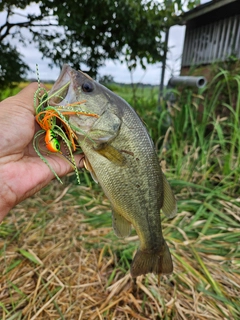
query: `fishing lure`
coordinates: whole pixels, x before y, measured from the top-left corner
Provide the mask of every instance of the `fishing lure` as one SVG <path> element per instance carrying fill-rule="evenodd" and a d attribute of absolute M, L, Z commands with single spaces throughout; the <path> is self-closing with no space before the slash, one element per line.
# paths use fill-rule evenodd
<path fill-rule="evenodd" d="M 83 111 L 79 106 L 87 101 L 86 100 L 80 101 L 70 104 L 53 106 L 49 105 L 50 99 L 58 97 L 60 101 L 63 100 L 60 93 L 64 92 L 71 82 L 69 82 L 63 86 L 56 92 L 50 96 L 45 88 L 40 87 L 39 77 L 38 80 L 39 86 L 34 96 L 34 106 L 36 111 L 36 115 L 35 119 L 41 128 L 35 135 L 33 141 L 33 145 L 35 150 L 38 155 L 50 169 L 58 180 L 63 183 L 42 153 L 54 153 L 66 159 L 73 166 L 79 185 L 80 183 L 80 179 L 78 169 L 74 157 L 73 152 L 80 148 L 75 143 L 77 140 L 77 136 L 68 120 L 70 115 L 81 115 L 99 118 L 99 116 L 94 113 Z M 68 154 L 64 154 L 61 150 L 61 140 L 67 150 Z M 47 150 L 44 150 L 40 145 L 41 140 L 44 135 L 45 146 Z"/>
<path fill-rule="evenodd" d="M 41 127 L 43 129 L 47 132 L 49 130 L 53 130 L 56 125 L 56 119 L 60 120 L 60 122 L 64 129 L 67 135 L 73 149 L 73 151 L 76 151 L 76 147 L 74 139 L 75 140 L 77 140 L 77 136 L 70 125 L 66 116 L 75 115 L 82 115 L 94 117 L 98 118 L 98 115 L 93 113 L 89 113 L 84 111 L 76 110 L 69 111 L 66 109 L 61 109 L 54 107 L 46 107 L 45 111 L 40 112 L 36 116 L 36 120 Z M 82 103 L 86 102 L 86 100 L 77 103 L 76 105 Z"/>
<path fill-rule="evenodd" d="M 61 150 L 60 143 L 57 139 L 56 135 L 53 130 L 50 130 L 50 129 L 46 131 L 45 139 L 46 147 L 48 150 L 54 153 L 56 152 L 60 152 L 61 154 Z"/>

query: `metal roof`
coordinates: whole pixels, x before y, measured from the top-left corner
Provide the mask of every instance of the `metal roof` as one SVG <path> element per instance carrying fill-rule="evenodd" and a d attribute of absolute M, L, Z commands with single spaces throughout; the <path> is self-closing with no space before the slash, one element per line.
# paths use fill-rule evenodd
<path fill-rule="evenodd" d="M 181 20 L 182 24 L 185 24 L 186 22 L 187 21 L 195 18 L 210 12 L 224 6 L 234 2 L 237 2 L 239 7 L 240 5 L 240 1 L 238 0 L 214 0 L 201 5 L 200 5 L 189 11 L 183 14 Z"/>

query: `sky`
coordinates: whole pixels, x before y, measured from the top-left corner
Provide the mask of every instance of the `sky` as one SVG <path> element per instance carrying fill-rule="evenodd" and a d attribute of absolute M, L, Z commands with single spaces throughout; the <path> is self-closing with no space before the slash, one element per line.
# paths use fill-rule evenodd
<path fill-rule="evenodd" d="M 54 67 L 51 69 L 48 65 L 50 60 L 46 58 L 42 59 L 41 53 L 35 48 L 33 44 L 29 44 L 27 47 L 23 47 L 19 42 L 15 44 L 23 56 L 23 60 L 28 64 L 31 70 L 28 74 L 28 78 L 36 78 L 36 64 L 38 64 L 39 74 L 41 80 L 56 80 L 60 72 L 59 67 Z M 167 56 L 167 67 L 166 67 L 164 83 L 166 84 L 172 75 L 179 75 L 181 64 L 181 56 L 184 42 L 185 26 L 174 26 L 170 28 L 168 45 L 169 49 Z M 126 64 L 122 64 L 119 62 L 108 60 L 105 65 L 99 69 L 99 76 L 108 75 L 112 75 L 115 82 L 127 83 L 131 83 L 131 75 L 127 68 Z M 147 66 L 146 70 L 143 70 L 139 65 L 133 73 L 133 82 L 140 82 L 154 85 L 158 85 L 160 82 L 162 67 L 161 62 L 156 64 Z M 205 3 L 210 0 L 202 0 L 201 3 Z M 30 12 L 36 8 L 30 8 Z"/>
<path fill-rule="evenodd" d="M 31 70 L 28 74 L 28 78 L 36 78 L 36 65 L 37 63 L 41 80 L 56 80 L 61 70 L 57 66 L 52 69 L 47 64 L 51 61 L 47 58 L 41 59 L 42 55 L 33 45 L 29 44 L 29 46 L 25 48 L 18 44 L 18 49 L 24 57 L 24 61 L 30 66 Z M 178 75 L 180 70 L 181 60 L 181 56 L 184 40 L 185 26 L 174 26 L 170 29 L 168 42 L 169 50 L 167 57 L 167 66 L 165 74 L 165 83 L 167 83 L 171 75 Z M 127 83 L 131 83 L 131 76 L 126 64 L 115 61 L 110 60 L 106 61 L 105 66 L 99 68 L 99 76 L 108 75 L 113 76 L 115 82 Z M 160 83 L 162 64 L 158 63 L 156 64 L 147 66 L 146 70 L 144 70 L 139 66 L 133 71 L 133 82 L 140 82 L 155 85 Z"/>

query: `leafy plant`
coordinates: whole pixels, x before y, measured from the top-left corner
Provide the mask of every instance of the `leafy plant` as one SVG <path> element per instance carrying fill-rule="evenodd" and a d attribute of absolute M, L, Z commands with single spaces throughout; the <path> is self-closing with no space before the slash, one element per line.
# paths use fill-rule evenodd
<path fill-rule="evenodd" d="M 1 68 L 11 71 L 11 56 L 15 55 L 15 74 L 21 75 L 20 70 L 28 71 L 25 63 L 19 64 L 22 60 L 15 48 L 11 44 L 13 38 L 28 47 L 29 42 L 33 42 L 44 56 L 49 58 L 51 63 L 60 66 L 66 62 L 76 69 L 83 69 L 87 68 L 90 75 L 96 75 L 98 68 L 104 64 L 106 59 L 119 60 L 127 62 L 128 68 L 133 69 L 138 63 L 144 68 L 146 64 L 161 61 L 163 57 L 164 42 L 162 38 L 162 33 L 179 19 L 176 14 L 182 14 L 187 2 L 183 0 L 164 1 L 124 0 L 117 1 L 103 0 L 91 0 L 85 1 L 65 0 L 59 5 L 59 0 L 24 0 L 0 1 L 0 12 L 2 12 L 0 27 L 0 37 L 1 49 L 8 48 L 9 55 L 5 55 L 3 50 L 0 50 L 0 64 Z M 198 0 L 187 0 L 188 7 L 192 7 Z M 7 63 L 3 64 L 3 57 L 7 59 Z"/>

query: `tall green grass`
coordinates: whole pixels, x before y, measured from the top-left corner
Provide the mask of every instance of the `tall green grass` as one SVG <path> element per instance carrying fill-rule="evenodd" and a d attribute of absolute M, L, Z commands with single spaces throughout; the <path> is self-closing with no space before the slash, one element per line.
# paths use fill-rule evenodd
<path fill-rule="evenodd" d="M 171 248 L 175 261 L 176 272 L 173 278 L 181 286 L 204 296 L 214 310 L 213 315 L 235 319 L 240 318 L 240 307 L 237 294 L 230 293 L 228 281 L 222 281 L 222 277 L 231 279 L 232 275 L 238 277 L 240 262 L 239 246 L 240 232 L 240 122 L 240 75 L 232 75 L 229 71 L 221 70 L 204 89 L 199 90 L 188 88 L 175 89 L 176 102 L 172 105 L 164 99 L 158 105 L 155 93 L 151 92 L 135 92 L 135 97 L 128 97 L 128 102 L 134 107 L 145 123 L 152 137 L 167 176 L 178 200 L 178 214 L 174 220 L 170 221 L 163 218 L 164 234 L 168 243 L 172 244 Z M 89 217 L 87 222 L 97 224 L 96 217 Z M 187 282 L 193 276 L 194 290 Z M 133 251 L 134 246 L 128 244 L 128 248 Z M 130 257 L 132 252 L 127 251 Z M 236 277 L 236 290 L 238 281 Z M 181 271 L 179 274 L 178 265 Z M 100 216 L 98 222 L 102 220 Z M 206 312 L 208 303 L 206 302 Z"/>
<path fill-rule="evenodd" d="M 184 90 L 179 94 L 177 103 L 172 106 L 172 111 L 170 117 L 171 121 L 168 129 L 169 133 L 162 138 L 164 142 L 160 149 L 169 165 L 174 169 L 175 176 L 180 177 L 187 181 L 195 181 L 204 186 L 211 186 L 219 189 L 230 195 L 238 194 L 239 190 L 240 158 L 240 77 L 237 75 L 233 77 L 228 71 L 221 70 L 206 88 L 197 94 L 188 89 Z M 169 116 L 165 112 L 165 116 Z"/>
<path fill-rule="evenodd" d="M 172 105 L 167 101 L 163 99 L 159 105 L 157 101 L 157 88 L 136 91 L 133 98 L 128 91 L 128 101 L 136 110 L 146 125 L 152 137 L 166 173 L 177 196 L 179 211 L 189 212 L 193 215 L 187 225 L 183 223 L 181 215 L 178 221 L 189 238 L 194 239 L 200 235 L 220 233 L 224 237 L 222 230 L 226 230 L 230 227 L 235 228 L 239 226 L 240 205 L 239 201 L 240 187 L 240 75 L 232 75 L 229 71 L 221 70 L 204 89 L 199 90 L 187 88 L 175 89 L 176 102 Z M 88 222 L 101 226 L 101 218 L 88 216 Z M 205 249 L 214 254 L 214 246 Z M 121 94 L 121 88 L 114 87 L 114 91 Z M 236 212 L 237 220 L 232 216 L 228 212 Z M 173 234 L 181 238 L 183 237 L 175 230 Z M 238 242 L 237 235 L 233 232 L 232 237 Z M 195 224 L 197 232 L 191 231 Z M 203 223 L 197 224 L 200 219 Z M 126 92 L 122 95 L 126 97 Z"/>
<path fill-rule="evenodd" d="M 179 160 L 182 160 L 182 155 L 187 152 L 183 149 L 188 145 L 194 150 L 198 149 L 198 156 L 196 158 L 202 174 L 206 174 L 210 167 L 215 165 L 215 169 L 219 169 L 226 176 L 239 166 L 240 155 L 239 152 L 240 141 L 239 130 L 240 86 L 240 76 L 236 76 L 232 78 L 230 74 L 226 71 L 221 71 L 204 90 L 202 90 L 201 94 L 195 95 L 190 90 L 186 90 L 179 95 L 179 100 L 174 107 L 174 113 L 171 118 L 172 122 L 171 141 L 172 148 L 175 152 L 171 156 L 172 165 L 177 165 Z M 211 162 L 211 153 L 221 156 L 221 160 Z M 235 81 L 237 86 L 234 92 L 230 89 L 234 84 Z"/>
<path fill-rule="evenodd" d="M 186 181 L 193 181 L 208 186 L 220 187 L 230 195 L 239 192 L 240 154 L 240 75 L 234 74 L 233 76 L 229 71 L 221 69 L 219 72 L 204 89 L 199 90 L 187 88 L 181 88 L 181 90 L 174 89 L 174 94 L 176 98 L 176 102 L 171 105 L 168 101 L 163 99 L 158 106 L 157 99 L 157 88 L 138 88 L 131 97 L 131 90 L 125 86 L 122 88 L 115 85 L 112 89 L 128 101 L 136 110 L 146 125 L 161 158 L 165 160 L 175 177 L 182 178 Z"/>

